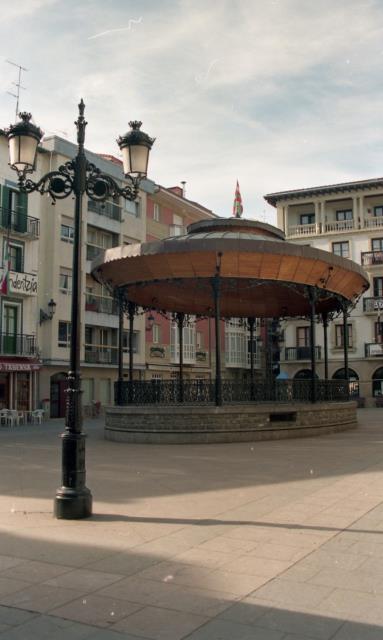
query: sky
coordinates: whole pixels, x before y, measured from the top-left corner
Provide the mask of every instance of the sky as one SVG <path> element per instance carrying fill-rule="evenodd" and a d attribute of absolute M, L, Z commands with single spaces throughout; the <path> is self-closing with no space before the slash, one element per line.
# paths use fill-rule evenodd
<path fill-rule="evenodd" d="M 15 121 L 15 99 L 7 91 L 15 92 L 18 70 L 5 61 L 9 60 L 28 68 L 23 74 L 19 108 L 32 112 L 34 120 L 48 134 L 54 133 L 74 142 L 77 105 L 82 96 L 85 102 L 87 122 L 86 147 L 93 151 L 118 155 L 116 137 L 128 130 L 129 120 L 143 120 L 142 130 L 157 138 L 150 157 L 149 177 L 163 186 L 174 186 L 186 180 L 186 196 L 224 216 L 231 216 L 237 178 L 241 189 L 245 216 L 275 223 L 275 210 L 264 202 L 264 193 L 381 176 L 383 161 L 383 0 L 215 0 L 37 0 L 0 0 L 0 128 Z"/>

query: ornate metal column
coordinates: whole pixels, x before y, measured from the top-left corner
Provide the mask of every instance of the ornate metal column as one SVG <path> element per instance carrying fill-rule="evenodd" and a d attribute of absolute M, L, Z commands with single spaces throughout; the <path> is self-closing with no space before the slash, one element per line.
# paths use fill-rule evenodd
<path fill-rule="evenodd" d="M 343 341 L 344 363 L 345 378 L 347 385 L 346 392 L 348 397 L 349 395 L 350 388 L 349 381 L 349 373 L 348 350 L 349 343 L 348 328 L 348 305 L 346 301 L 342 301 L 343 321 Z"/>
<path fill-rule="evenodd" d="M 134 359 L 133 348 L 134 326 L 134 318 L 136 311 L 136 306 L 134 302 L 129 301 L 127 306 L 129 323 L 129 341 L 128 345 L 129 349 L 129 381 L 128 402 L 132 403 L 134 398 L 133 389 L 133 375 Z"/>
<path fill-rule="evenodd" d="M 26 113 L 20 114 L 21 120 L 10 127 L 6 132 L 9 144 L 11 168 L 17 172 L 20 191 L 24 193 L 38 192 L 42 195 L 48 193 L 54 202 L 73 195 L 75 203 L 74 210 L 74 232 L 72 280 L 70 366 L 68 374 L 67 403 L 65 430 L 62 436 L 62 486 L 57 490 L 54 505 L 54 513 L 57 518 L 74 519 L 89 517 L 92 512 L 92 496 L 85 484 L 86 475 L 85 464 L 85 435 L 82 428 L 81 385 L 80 364 L 81 342 L 81 319 L 82 299 L 81 290 L 82 268 L 82 202 L 85 195 L 93 201 L 103 202 L 118 195 L 131 202 L 137 198 L 141 180 L 146 177 L 149 154 L 154 140 L 140 130 L 141 122 L 135 121 L 130 123 L 131 130 L 117 140 L 122 153 L 125 178 L 129 180 L 129 184 L 122 189 L 113 178 L 103 173 L 92 163 L 88 162 L 84 149 L 86 123 L 84 115 L 85 105 L 82 98 L 78 106 L 79 114 L 75 123 L 77 128 L 77 153 L 74 159 L 67 162 L 54 171 L 50 171 L 36 182 L 26 176 L 35 170 L 37 147 L 44 133 L 30 122 L 32 114 Z"/>
<path fill-rule="evenodd" d="M 184 391 L 183 368 L 183 330 L 185 317 L 184 313 L 180 312 L 176 314 L 176 319 L 178 332 L 179 352 L 179 402 L 183 403 L 184 399 Z"/>
<path fill-rule="evenodd" d="M 328 380 L 328 315 L 325 311 L 322 314 L 323 329 L 324 349 L 324 376 L 325 380 Z"/>
<path fill-rule="evenodd" d="M 82 518 L 92 515 L 92 494 L 85 484 L 86 479 L 85 458 L 85 440 L 86 436 L 82 429 L 81 377 L 80 370 L 81 336 L 81 309 L 82 247 L 82 200 L 87 187 L 86 181 L 88 164 L 84 151 L 84 146 L 86 122 L 84 116 L 85 105 L 82 99 L 79 105 L 79 115 L 76 121 L 78 147 L 76 156 L 72 162 L 72 186 L 75 200 L 74 217 L 74 237 L 72 271 L 71 332 L 70 355 L 70 365 L 68 376 L 65 429 L 62 435 L 62 486 L 57 490 L 54 505 L 54 511 L 57 518 Z"/>
<path fill-rule="evenodd" d="M 119 288 L 116 293 L 116 297 L 118 304 L 119 323 L 118 334 L 118 376 L 116 388 L 116 404 L 120 406 L 126 404 L 126 398 L 124 381 L 123 374 L 123 332 L 124 310 L 124 290 L 121 288 Z"/>
<path fill-rule="evenodd" d="M 248 324 L 250 335 L 250 396 L 251 400 L 254 400 L 254 336 L 255 318 L 249 316 L 248 320 Z"/>
<path fill-rule="evenodd" d="M 217 256 L 216 271 L 214 276 L 212 279 L 212 284 L 214 304 L 215 332 L 215 367 L 216 371 L 215 380 L 215 402 L 216 406 L 222 406 L 222 388 L 221 365 L 221 342 L 220 319 L 220 278 L 221 258 L 222 254 L 218 252 Z"/>
<path fill-rule="evenodd" d="M 314 403 L 316 402 L 316 348 L 315 341 L 316 337 L 315 326 L 315 315 L 316 292 L 314 287 L 309 287 L 310 313 L 310 348 L 311 370 L 311 402 Z"/>

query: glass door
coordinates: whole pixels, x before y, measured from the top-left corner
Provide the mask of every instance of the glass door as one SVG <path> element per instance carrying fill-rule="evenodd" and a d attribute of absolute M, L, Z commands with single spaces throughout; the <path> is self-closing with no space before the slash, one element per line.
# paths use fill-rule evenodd
<path fill-rule="evenodd" d="M 3 353 L 8 354 L 15 354 L 18 352 L 17 345 L 18 313 L 18 307 L 14 305 L 4 304 L 3 311 Z"/>

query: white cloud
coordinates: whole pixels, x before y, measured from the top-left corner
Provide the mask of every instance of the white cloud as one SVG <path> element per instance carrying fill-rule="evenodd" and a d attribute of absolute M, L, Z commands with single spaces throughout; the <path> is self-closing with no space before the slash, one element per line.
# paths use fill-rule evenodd
<path fill-rule="evenodd" d="M 197 0 L 150 2 L 117 1 L 109 4 L 107 13 L 101 0 L 89 2 L 33 0 L 11 9 L 3 22 L 2 54 L 30 68 L 25 80 L 28 90 L 22 94 L 22 107 L 33 111 L 36 121 L 49 130 L 67 130 L 73 140 L 77 101 L 83 96 L 87 106 L 87 145 L 95 150 L 116 153 L 115 136 L 125 130 L 130 119 L 143 119 L 145 131 L 158 138 L 151 159 L 151 177 L 166 185 L 186 179 L 188 196 L 222 213 L 230 214 L 237 177 L 240 182 L 246 213 L 263 215 L 262 194 L 271 191 L 381 174 L 381 83 L 383 7 L 379 1 L 323 0 L 311 4 L 304 0 L 222 0 L 215 5 Z M 12 118 L 13 100 L 7 96 L 0 105 L 0 116 L 5 125 Z M 25 35 L 16 42 L 9 27 L 16 16 L 20 18 L 20 29 Z M 14 78 L 9 68 L 2 77 L 3 92 Z M 27 16 L 26 6 L 34 8 Z M 142 16 L 139 24 L 132 23 Z"/>

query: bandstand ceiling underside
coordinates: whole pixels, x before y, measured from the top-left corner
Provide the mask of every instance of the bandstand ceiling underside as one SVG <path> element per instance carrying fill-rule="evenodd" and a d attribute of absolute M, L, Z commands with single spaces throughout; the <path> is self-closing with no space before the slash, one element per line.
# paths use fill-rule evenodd
<path fill-rule="evenodd" d="M 242 233 L 203 233 L 167 239 L 162 241 L 131 245 L 110 249 L 92 264 L 92 273 L 96 279 L 107 284 L 110 288 L 127 287 L 127 298 L 141 306 L 200 315 L 212 315 L 214 306 L 211 280 L 220 262 L 220 304 L 222 317 L 247 317 L 300 316 L 309 314 L 310 305 L 307 293 L 307 286 L 314 286 L 319 293 L 316 311 L 332 311 L 339 306 L 339 296 L 352 302 L 369 286 L 367 276 L 360 266 L 351 261 L 311 247 L 296 245 L 286 242 L 277 242 Z"/>

